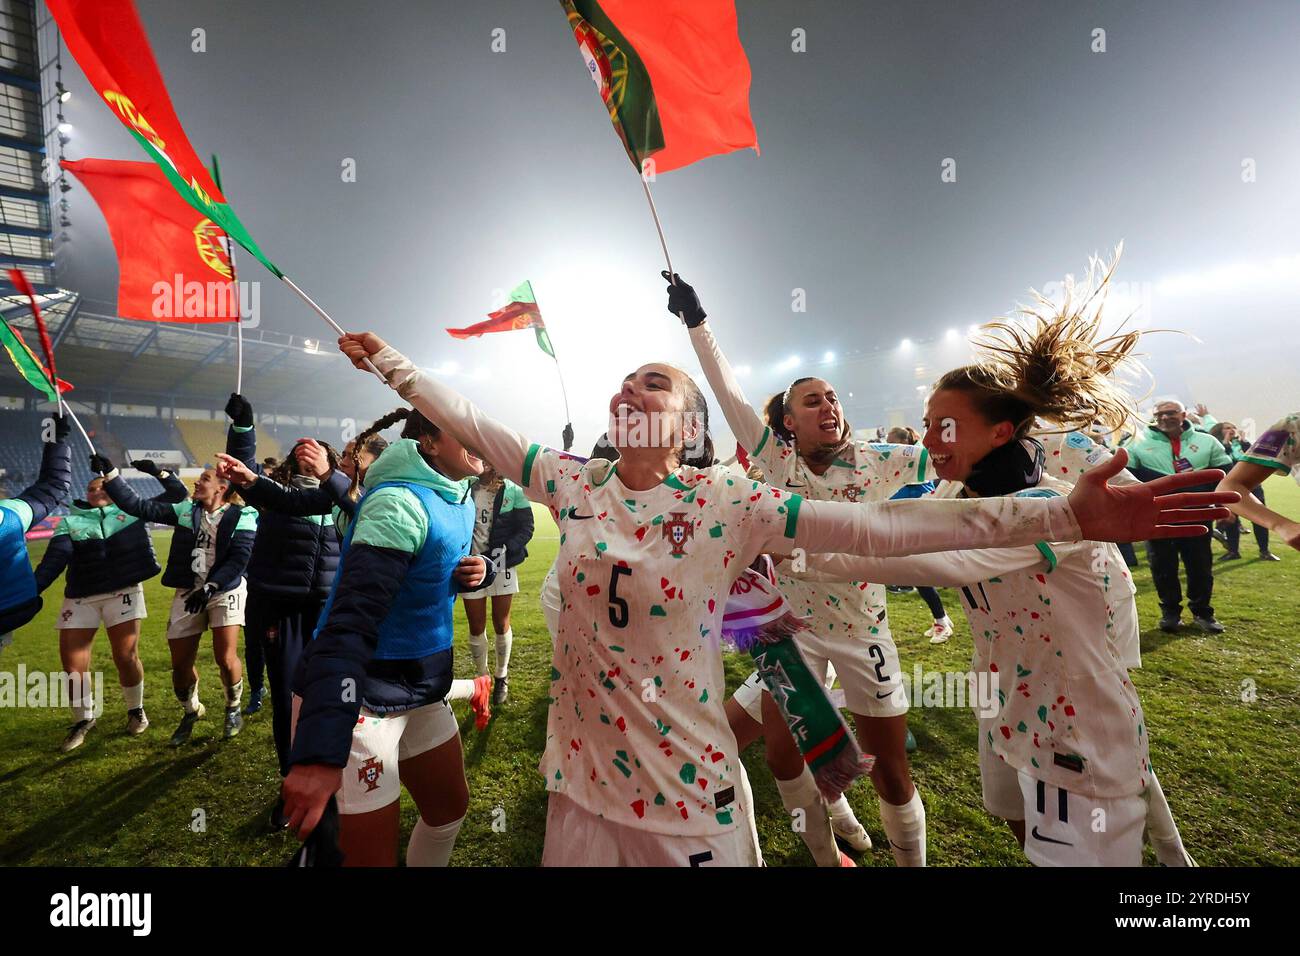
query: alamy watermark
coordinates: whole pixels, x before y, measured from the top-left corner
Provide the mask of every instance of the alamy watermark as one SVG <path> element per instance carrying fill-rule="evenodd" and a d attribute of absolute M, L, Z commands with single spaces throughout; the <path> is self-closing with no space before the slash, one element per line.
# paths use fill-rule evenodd
<path fill-rule="evenodd" d="M 98 718 L 103 712 L 103 673 L 98 671 L 91 673 L 80 673 L 28 671 L 25 664 L 20 663 L 15 672 L 0 671 L 0 708 L 30 708 L 35 709 L 80 707 L 89 695 L 93 703 L 93 717 Z"/>

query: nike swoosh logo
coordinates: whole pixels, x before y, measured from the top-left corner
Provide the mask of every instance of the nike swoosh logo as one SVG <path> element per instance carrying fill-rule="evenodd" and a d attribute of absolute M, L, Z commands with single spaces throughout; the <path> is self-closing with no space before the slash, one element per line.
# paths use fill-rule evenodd
<path fill-rule="evenodd" d="M 573 520 L 582 520 L 594 518 L 594 514 L 583 515 L 579 515 L 575 513 L 570 513 L 568 517 Z"/>
<path fill-rule="evenodd" d="M 884 699 L 893 696 L 894 692 L 890 691 L 884 693 L 876 692 L 877 699 Z"/>
<path fill-rule="evenodd" d="M 1037 840 L 1044 842 L 1060 845 L 1069 846 L 1073 846 L 1073 844 L 1066 841 L 1057 840 L 1052 838 L 1045 837 L 1039 834 L 1036 826 L 1031 829 L 1031 835 Z"/>

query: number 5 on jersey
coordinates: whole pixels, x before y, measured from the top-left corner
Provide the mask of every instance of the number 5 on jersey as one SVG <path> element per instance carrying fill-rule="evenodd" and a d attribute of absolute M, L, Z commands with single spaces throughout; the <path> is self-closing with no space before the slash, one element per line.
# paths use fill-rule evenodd
<path fill-rule="evenodd" d="M 611 577 L 609 587 L 609 620 L 614 627 L 625 628 L 629 621 L 629 606 L 627 600 L 618 596 L 617 589 L 620 576 L 631 576 L 633 569 L 620 565 L 613 565 L 611 572 Z"/>

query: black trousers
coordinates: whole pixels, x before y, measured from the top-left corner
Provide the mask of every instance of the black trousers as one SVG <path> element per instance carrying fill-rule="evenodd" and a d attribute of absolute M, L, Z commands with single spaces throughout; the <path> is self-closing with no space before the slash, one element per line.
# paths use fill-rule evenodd
<path fill-rule="evenodd" d="M 265 649 L 262 635 L 247 624 L 249 614 L 251 614 L 252 598 L 250 594 L 248 607 L 246 611 L 246 622 L 244 638 L 245 642 L 245 672 L 244 679 L 249 691 L 254 692 L 261 690 L 264 686 L 265 680 Z"/>
<path fill-rule="evenodd" d="M 1179 573 L 1180 558 L 1187 575 L 1187 605 L 1195 617 L 1213 617 L 1214 611 L 1211 603 L 1213 587 L 1211 536 L 1207 533 L 1196 537 L 1162 539 L 1146 542 L 1146 549 L 1154 583 L 1163 614 L 1170 616 L 1180 615 L 1182 608 L 1182 592 Z"/>
<path fill-rule="evenodd" d="M 1228 550 L 1233 553 L 1238 552 L 1241 532 L 1241 518 L 1237 516 L 1234 521 L 1225 528 Z M 1258 524 L 1252 524 L 1253 530 L 1260 553 L 1263 554 L 1269 552 L 1269 532 L 1267 528 Z M 1252 493 L 1262 504 L 1266 503 L 1262 486 L 1254 489 Z"/>
<path fill-rule="evenodd" d="M 254 593 L 249 596 L 246 617 L 246 641 L 250 646 L 255 639 L 263 646 L 272 706 L 272 730 L 281 776 L 287 775 L 289 767 L 292 681 L 304 646 L 311 640 L 324 604 L 324 597 L 310 597 L 298 599 L 278 598 Z"/>
<path fill-rule="evenodd" d="M 929 608 L 933 618 L 937 621 L 946 616 L 946 612 L 937 590 L 933 587 L 917 587 L 917 594 L 923 599 Z"/>

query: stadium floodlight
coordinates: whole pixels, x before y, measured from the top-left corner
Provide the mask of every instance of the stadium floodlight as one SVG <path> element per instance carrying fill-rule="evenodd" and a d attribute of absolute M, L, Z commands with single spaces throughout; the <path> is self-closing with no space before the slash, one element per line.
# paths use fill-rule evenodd
<path fill-rule="evenodd" d="M 307 354 L 320 354 L 320 345 L 319 340 L 308 339 L 304 339 L 304 352 Z"/>
<path fill-rule="evenodd" d="M 973 335 L 977 334 L 979 330 L 979 324 L 971 324 L 968 328 L 968 334 Z"/>
<path fill-rule="evenodd" d="M 60 102 L 65 102 L 69 100 L 72 94 L 72 91 L 65 87 L 60 80 L 56 82 L 56 92 Z"/>
<path fill-rule="evenodd" d="M 913 344 L 911 338 L 905 338 L 900 342 L 899 349 L 904 352 L 908 352 L 912 350 Z"/>
<path fill-rule="evenodd" d="M 802 360 L 800 356 L 794 355 L 781 362 L 777 367 L 777 371 L 788 371 L 798 367 L 802 364 Z"/>
<path fill-rule="evenodd" d="M 949 343 L 954 343 L 959 341 L 961 337 L 959 331 L 954 328 L 946 331 L 945 340 Z"/>
<path fill-rule="evenodd" d="M 65 121 L 60 121 L 57 125 L 58 132 L 65 134 L 71 133 L 73 129 L 73 125 Z"/>
<path fill-rule="evenodd" d="M 836 358 L 836 352 L 828 350 L 824 354 L 822 358 L 823 363 L 829 364 L 835 362 Z"/>

